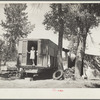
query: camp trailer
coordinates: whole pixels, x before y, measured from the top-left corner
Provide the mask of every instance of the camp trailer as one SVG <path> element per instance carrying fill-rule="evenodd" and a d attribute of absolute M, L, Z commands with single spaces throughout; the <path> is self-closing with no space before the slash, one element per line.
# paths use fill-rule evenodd
<path fill-rule="evenodd" d="M 21 67 L 25 69 L 28 69 L 25 71 L 29 70 L 31 67 L 31 71 L 29 72 L 35 73 L 33 72 L 38 73 L 39 71 L 43 71 L 40 69 L 44 69 L 42 70 L 46 69 L 51 70 L 49 69 L 53 70 L 57 69 L 57 59 L 58 47 L 55 43 L 48 39 L 21 39 L 19 40 L 18 53 L 18 58 L 19 62 L 18 62 L 20 66 Z M 35 53 L 35 61 L 34 59 L 35 64 L 33 67 L 32 62 L 30 59 L 30 54 L 27 52 L 31 50 L 31 47 L 34 47 L 35 51 L 38 51 L 36 52 Z"/>

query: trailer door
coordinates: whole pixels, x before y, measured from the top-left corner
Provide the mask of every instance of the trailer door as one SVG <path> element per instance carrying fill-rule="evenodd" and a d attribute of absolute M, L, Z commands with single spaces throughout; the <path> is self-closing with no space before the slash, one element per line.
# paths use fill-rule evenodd
<path fill-rule="evenodd" d="M 23 41 L 21 40 L 19 40 L 18 47 L 18 53 L 21 54 L 22 54 L 22 47 Z"/>
<path fill-rule="evenodd" d="M 22 65 L 26 65 L 27 61 L 27 40 L 23 40 L 22 47 Z"/>
<path fill-rule="evenodd" d="M 38 40 L 38 53 L 37 60 L 37 64 L 38 66 L 42 66 L 43 65 L 42 56 L 42 48 L 41 50 L 42 44 L 42 40 Z"/>

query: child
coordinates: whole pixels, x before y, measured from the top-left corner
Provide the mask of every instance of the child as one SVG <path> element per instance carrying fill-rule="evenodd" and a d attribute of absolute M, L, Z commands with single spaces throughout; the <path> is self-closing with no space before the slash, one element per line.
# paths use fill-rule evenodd
<path fill-rule="evenodd" d="M 30 53 L 30 59 L 32 60 L 33 66 L 34 64 L 35 56 L 35 52 L 34 47 L 31 47 L 31 48 L 30 52 L 27 53 Z"/>

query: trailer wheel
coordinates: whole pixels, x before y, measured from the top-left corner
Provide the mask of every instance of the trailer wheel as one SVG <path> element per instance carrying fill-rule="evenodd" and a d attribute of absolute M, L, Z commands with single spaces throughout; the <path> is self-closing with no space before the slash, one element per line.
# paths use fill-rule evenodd
<path fill-rule="evenodd" d="M 54 80 L 58 80 L 63 79 L 63 70 L 58 70 L 53 73 L 53 78 Z"/>

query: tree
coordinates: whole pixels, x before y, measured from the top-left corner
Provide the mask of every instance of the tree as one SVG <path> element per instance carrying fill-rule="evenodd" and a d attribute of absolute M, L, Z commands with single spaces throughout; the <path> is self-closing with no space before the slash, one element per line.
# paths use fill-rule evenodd
<path fill-rule="evenodd" d="M 1 62 L 3 55 L 4 42 L 4 41 L 0 39 L 0 65 L 1 67 Z"/>
<path fill-rule="evenodd" d="M 6 19 L 4 22 L 2 19 L 1 23 L 1 27 L 2 26 L 5 32 L 4 35 L 4 37 L 7 43 L 7 51 L 9 51 L 9 54 L 12 58 L 13 56 L 12 52 L 13 53 L 16 52 L 16 44 L 18 44 L 18 40 L 22 37 L 22 38 L 26 36 L 33 30 L 34 26 L 30 24 L 32 23 L 28 22 L 28 17 L 26 12 L 25 11 L 27 7 L 27 5 L 25 4 L 5 4 L 4 11 L 4 12 Z"/>
<path fill-rule="evenodd" d="M 97 7 L 100 7 L 100 5 L 96 4 L 74 4 L 74 6 L 73 5 L 73 3 L 70 8 L 73 7 L 74 7 L 74 8 L 73 10 L 72 8 L 72 13 L 73 13 L 77 22 L 77 28 L 79 28 L 79 31 L 77 35 L 77 44 L 78 42 L 77 47 L 76 61 L 75 66 L 75 76 L 76 78 L 80 78 L 83 73 L 83 69 L 84 59 L 85 52 L 86 40 L 87 34 L 89 31 L 89 29 L 93 27 L 98 25 L 99 22 L 96 16 L 96 14 L 99 14 L 99 12 L 95 10 L 95 11 L 93 10 L 94 8 L 97 9 Z M 90 10 L 92 9 L 93 11 Z"/>
<path fill-rule="evenodd" d="M 51 4 L 50 7 L 51 7 L 51 11 L 46 14 L 45 16 L 44 25 L 46 25 L 46 29 L 52 29 L 56 32 L 59 32 L 60 33 L 62 29 L 62 34 L 59 34 L 59 39 L 58 41 L 61 43 L 60 45 L 62 45 L 62 42 L 60 39 L 64 37 L 63 36 L 69 39 L 71 39 L 72 35 L 75 36 L 77 36 L 77 50 L 76 55 L 75 72 L 75 76 L 76 78 L 80 78 L 83 73 L 82 74 L 84 60 L 85 50 L 86 40 L 87 34 L 89 31 L 89 29 L 93 27 L 98 25 L 99 21 L 97 17 L 98 16 L 100 15 L 99 11 L 98 9 L 100 8 L 100 4 Z M 61 18 L 63 21 L 62 25 L 59 21 L 61 20 L 59 20 Z M 58 5 L 60 5 L 59 7 L 61 12 L 60 13 L 57 11 L 59 11 L 58 9 Z M 59 15 L 61 13 L 60 17 Z M 58 47 L 59 45 L 59 44 L 58 42 Z M 63 26 L 62 28 L 60 27 Z M 61 59 L 61 54 L 60 57 Z M 60 52 L 60 49 L 59 50 Z"/>
<path fill-rule="evenodd" d="M 64 25 L 63 22 L 64 24 L 63 20 L 62 16 L 63 18 L 62 8 L 62 4 L 51 4 L 50 6 L 52 10 L 53 11 L 49 12 L 45 15 L 45 19 L 43 23 L 45 26 L 46 24 L 46 28 L 47 30 L 52 29 L 56 32 L 54 33 L 58 32 L 59 33 L 58 46 L 58 58 L 57 56 L 58 60 L 57 58 L 58 62 L 58 67 L 59 69 L 63 69 L 62 62 L 62 45 L 63 39 L 62 41 L 63 35 L 64 26 L 62 25 Z"/>
<path fill-rule="evenodd" d="M 74 21 L 73 17 L 69 17 L 72 15 L 70 14 L 72 13 L 68 12 L 68 5 L 62 4 L 51 4 L 50 6 L 51 8 L 51 12 L 50 10 L 47 14 L 46 12 L 45 18 L 43 23 L 46 27 L 47 30 L 51 30 L 50 29 L 54 30 L 54 33 L 58 33 L 59 37 L 58 35 L 58 68 L 63 70 L 62 57 L 62 49 L 63 37 L 67 38 L 71 36 L 68 35 L 71 35 L 73 32 L 75 35 L 76 31 L 76 27 L 75 27 L 76 25 L 75 24 L 77 24 L 72 22 Z M 71 23 L 72 23 L 73 23 L 72 26 Z M 69 22 L 70 20 L 70 23 Z"/>
<path fill-rule="evenodd" d="M 59 19 L 58 17 L 59 22 L 58 20 L 59 24 L 59 33 L 58 46 L 58 57 L 57 55 L 58 59 L 57 57 L 58 63 L 58 68 L 63 70 L 62 56 L 62 45 L 63 41 L 64 27 L 63 17 L 62 8 L 62 4 L 58 4 L 58 13 Z"/>

